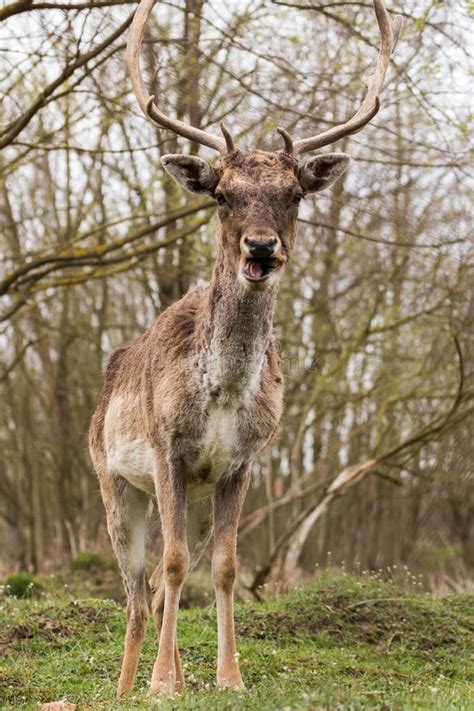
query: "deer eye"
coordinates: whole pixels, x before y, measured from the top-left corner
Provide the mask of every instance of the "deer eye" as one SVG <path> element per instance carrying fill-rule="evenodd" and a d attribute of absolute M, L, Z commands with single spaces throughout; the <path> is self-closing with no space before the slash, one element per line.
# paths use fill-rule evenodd
<path fill-rule="evenodd" d="M 294 195 L 292 199 L 292 204 L 295 205 L 299 205 L 304 196 L 302 193 L 298 193 Z"/>
<path fill-rule="evenodd" d="M 226 199 L 223 193 L 221 192 L 216 192 L 214 195 L 215 200 L 216 200 L 219 205 L 225 205 L 226 203 Z"/>

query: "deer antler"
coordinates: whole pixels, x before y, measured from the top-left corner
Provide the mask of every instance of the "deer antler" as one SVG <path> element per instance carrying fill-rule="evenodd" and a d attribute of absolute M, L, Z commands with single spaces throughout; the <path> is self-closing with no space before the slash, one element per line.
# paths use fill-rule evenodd
<path fill-rule="evenodd" d="M 225 138 L 214 135 L 198 128 L 190 126 L 176 119 L 171 118 L 162 112 L 154 103 L 155 97 L 149 94 L 145 86 L 140 69 L 140 55 L 144 32 L 151 12 L 157 0 L 141 0 L 133 19 L 127 45 L 127 61 L 134 91 L 140 107 L 146 116 L 157 126 L 168 129 L 181 136 L 214 149 L 224 154 L 233 150 L 232 138 L 224 125 L 220 125 Z"/>
<path fill-rule="evenodd" d="M 294 142 L 284 129 L 277 129 L 284 139 L 285 143 L 285 151 L 289 153 L 293 143 L 293 155 L 297 156 L 302 153 L 317 149 L 332 143 L 346 136 L 360 131 L 377 113 L 380 107 L 379 95 L 382 88 L 392 52 L 396 46 L 402 23 L 402 17 L 398 15 L 391 19 L 385 7 L 383 0 L 373 0 L 374 7 L 381 36 L 381 41 L 375 73 L 367 81 L 367 93 L 359 109 L 351 119 L 344 123 L 329 129 L 318 135 L 303 139 Z"/>

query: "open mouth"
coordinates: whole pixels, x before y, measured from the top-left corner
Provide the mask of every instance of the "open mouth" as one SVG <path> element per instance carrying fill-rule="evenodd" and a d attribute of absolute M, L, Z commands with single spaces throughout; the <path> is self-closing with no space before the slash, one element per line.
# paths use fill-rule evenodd
<path fill-rule="evenodd" d="M 278 269 L 282 266 L 282 260 L 275 258 L 246 258 L 242 270 L 242 272 L 246 279 L 252 282 L 264 282 L 270 275 L 270 274 Z"/>

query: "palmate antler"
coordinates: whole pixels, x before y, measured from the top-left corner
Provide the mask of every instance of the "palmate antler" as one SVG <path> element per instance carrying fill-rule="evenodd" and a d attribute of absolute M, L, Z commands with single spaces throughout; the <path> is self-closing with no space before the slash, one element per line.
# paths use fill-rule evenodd
<path fill-rule="evenodd" d="M 400 33 L 402 22 L 402 17 L 398 15 L 391 19 L 385 7 L 383 0 L 373 0 L 374 7 L 381 37 L 379 53 L 375 72 L 367 81 L 367 91 L 363 103 L 353 117 L 344 123 L 333 127 L 317 135 L 305 139 L 301 139 L 294 142 L 289 133 L 282 127 L 277 129 L 285 143 L 285 151 L 294 156 L 326 146 L 346 136 L 360 131 L 378 113 L 380 106 L 379 97 L 390 61 L 390 57 L 394 50 Z"/>
<path fill-rule="evenodd" d="M 288 132 L 283 128 L 277 128 L 285 143 L 285 152 L 294 156 L 326 146 L 348 135 L 358 132 L 376 115 L 380 107 L 379 95 L 381 91 L 392 53 L 398 40 L 402 22 L 402 18 L 398 15 L 391 19 L 382 0 L 373 0 L 374 7 L 381 36 L 381 40 L 377 64 L 375 72 L 367 81 L 367 92 L 363 102 L 356 114 L 346 122 L 309 138 L 294 141 Z M 224 155 L 235 150 L 231 135 L 221 121 L 220 126 L 224 138 L 220 137 L 198 128 L 190 126 L 163 113 L 155 104 L 155 97 L 149 94 L 143 81 L 140 68 L 140 55 L 144 32 L 151 12 L 157 0 L 141 0 L 133 20 L 127 46 L 127 61 L 136 98 L 144 114 L 157 126 L 168 129 L 183 137 L 214 149 Z"/>
<path fill-rule="evenodd" d="M 219 151 L 222 155 L 234 150 L 232 139 L 225 126 L 221 122 L 221 128 L 224 138 L 215 135 L 198 128 L 190 126 L 176 119 L 171 118 L 162 112 L 155 104 L 155 96 L 149 94 L 145 86 L 140 69 L 140 54 L 143 37 L 149 17 L 156 0 L 141 0 L 134 17 L 131 27 L 127 45 L 127 61 L 134 91 L 140 107 L 146 116 L 157 126 L 168 129 L 181 136 Z"/>

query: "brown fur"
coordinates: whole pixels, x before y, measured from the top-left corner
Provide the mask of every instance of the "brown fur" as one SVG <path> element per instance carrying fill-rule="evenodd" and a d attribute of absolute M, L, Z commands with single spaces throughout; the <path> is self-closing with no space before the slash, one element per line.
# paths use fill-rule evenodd
<path fill-rule="evenodd" d="M 176 619 L 179 597 L 190 563 L 187 535 L 187 510 L 191 501 L 211 497 L 214 511 L 213 578 L 217 596 L 219 642 L 217 678 L 219 686 L 243 687 L 236 657 L 233 616 L 233 592 L 235 576 L 237 526 L 254 459 L 273 438 L 282 413 L 283 383 L 279 357 L 271 333 L 278 281 L 294 244 L 297 214 L 294 197 L 301 189 L 296 162 L 286 154 L 257 151 L 247 155 L 237 151 L 224 158 L 217 169 L 205 165 L 206 186 L 199 183 L 203 160 L 169 156 L 179 180 L 192 190 L 225 193 L 226 203 L 219 207 L 218 252 L 211 283 L 194 289 L 159 315 L 153 325 L 130 346 L 120 348 L 111 355 L 106 369 L 104 386 L 90 427 L 90 452 L 100 481 L 110 535 L 120 565 L 128 597 L 127 617 L 128 623 L 119 695 L 131 689 L 148 618 L 147 588 L 144 570 L 144 523 L 150 495 L 156 496 L 162 524 L 164 545 L 163 560 L 150 581 L 153 613 L 161 640 L 151 682 L 151 693 L 182 691 L 184 682 L 177 648 Z M 240 268 L 246 256 L 245 237 L 259 241 L 274 235 L 280 268 L 262 287 L 245 283 Z M 186 175 L 179 173 L 184 163 Z"/>

